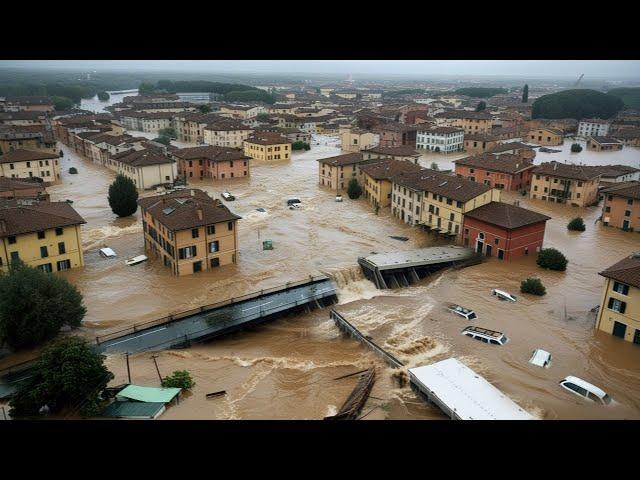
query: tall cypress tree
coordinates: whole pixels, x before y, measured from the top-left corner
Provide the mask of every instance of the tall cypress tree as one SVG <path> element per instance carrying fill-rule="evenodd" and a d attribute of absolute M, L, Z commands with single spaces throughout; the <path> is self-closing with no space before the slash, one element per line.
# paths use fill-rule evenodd
<path fill-rule="evenodd" d="M 524 89 L 523 87 L 522 103 L 527 103 L 528 101 L 528 91 L 529 89 L 528 84 L 525 84 Z"/>
<path fill-rule="evenodd" d="M 126 217 L 135 213 L 137 209 L 137 205 L 138 193 L 135 185 L 132 180 L 121 174 L 119 174 L 109 188 L 108 202 L 113 212 L 120 217 Z"/>

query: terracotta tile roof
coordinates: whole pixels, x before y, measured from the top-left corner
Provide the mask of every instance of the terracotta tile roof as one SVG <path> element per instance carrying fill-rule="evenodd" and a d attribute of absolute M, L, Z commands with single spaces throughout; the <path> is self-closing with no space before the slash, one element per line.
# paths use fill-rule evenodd
<path fill-rule="evenodd" d="M 172 155 L 183 160 L 206 159 L 214 161 L 251 160 L 251 157 L 245 155 L 241 149 L 227 147 L 213 146 L 199 146 L 197 147 L 184 148 L 173 151 Z"/>
<path fill-rule="evenodd" d="M 32 205 L 22 205 L 15 202 L 5 202 L 0 205 L 0 237 L 5 237 L 60 227 L 83 224 L 87 222 L 66 202 L 37 202 Z"/>
<path fill-rule="evenodd" d="M 412 147 L 408 145 L 404 145 L 400 146 L 377 146 L 367 150 L 364 150 L 363 153 L 367 152 L 386 155 L 399 156 L 420 156 L 421 154 Z"/>
<path fill-rule="evenodd" d="M 3 192 L 17 190 L 37 189 L 41 192 L 45 192 L 45 187 L 41 183 L 32 181 L 28 181 L 25 179 L 16 179 L 4 177 L 0 177 L 0 192 Z"/>
<path fill-rule="evenodd" d="M 524 159 L 520 155 L 508 154 L 496 155 L 488 153 L 476 155 L 452 161 L 457 165 L 462 165 L 479 168 L 488 171 L 501 172 L 510 174 L 514 174 L 534 167 L 533 163 Z"/>
<path fill-rule="evenodd" d="M 507 203 L 497 202 L 494 201 L 465 213 L 465 216 L 510 230 L 533 224 L 549 220 L 552 218 L 540 213 Z"/>
<path fill-rule="evenodd" d="M 533 171 L 534 174 L 542 175 L 587 181 L 592 180 L 600 176 L 602 174 L 593 167 L 561 163 L 553 161 L 543 163 L 535 168 Z"/>
<path fill-rule="evenodd" d="M 521 142 L 508 142 L 506 143 L 499 144 L 489 150 L 489 153 L 498 153 L 513 150 L 533 150 L 531 147 Z M 465 139 L 467 138 L 465 135 Z"/>
<path fill-rule="evenodd" d="M 363 162 L 364 160 L 363 156 L 361 152 L 354 152 L 326 158 L 316 160 L 321 163 L 328 164 L 332 166 L 343 166 L 350 165 Z"/>
<path fill-rule="evenodd" d="M 388 180 L 401 173 L 417 172 L 422 171 L 422 167 L 410 161 L 389 159 L 360 165 L 360 170 L 375 180 Z"/>
<path fill-rule="evenodd" d="M 601 192 L 609 195 L 620 196 L 627 198 L 640 199 L 640 181 L 629 181 L 627 182 L 623 182 L 615 183 L 612 185 L 601 190 Z"/>
<path fill-rule="evenodd" d="M 423 169 L 422 171 L 413 173 L 402 173 L 392 178 L 393 182 L 417 191 L 424 191 L 434 193 L 458 201 L 466 202 L 478 196 L 490 191 L 491 187 L 465 179 L 429 169 Z"/>
<path fill-rule="evenodd" d="M 176 231 L 240 219 L 241 217 L 232 213 L 221 201 L 210 197 L 203 191 L 197 189 L 191 189 L 182 191 L 142 198 L 138 200 L 138 204 L 157 220 L 171 230 Z M 198 213 L 199 208 L 202 212 L 202 219 Z"/>
<path fill-rule="evenodd" d="M 291 144 L 290 143 L 289 139 L 284 137 L 279 134 L 267 132 L 263 132 L 258 135 L 254 135 L 247 138 L 246 141 L 249 143 L 264 145 Z"/>
<path fill-rule="evenodd" d="M 134 167 L 142 167 L 152 165 L 171 163 L 175 163 L 175 161 L 162 154 L 155 150 L 149 149 L 134 151 L 136 150 L 131 150 L 125 151 L 111 156 L 110 158 Z"/>
<path fill-rule="evenodd" d="M 17 150 L 10 151 L 0 156 L 0 163 L 15 163 L 29 161 L 35 161 L 49 159 L 58 159 L 60 155 L 49 152 L 41 151 L 35 151 L 23 149 L 15 149 Z"/>
<path fill-rule="evenodd" d="M 253 130 L 253 128 L 246 125 L 238 121 L 228 120 L 221 120 L 209 124 L 204 127 L 205 130 L 216 131 L 224 131 L 247 130 Z"/>
<path fill-rule="evenodd" d="M 599 171 L 603 177 L 616 177 L 637 172 L 640 172 L 640 169 L 633 167 L 625 165 L 605 165 L 601 166 L 593 166 L 594 171 Z"/>
<path fill-rule="evenodd" d="M 474 141 L 480 141 L 487 142 L 496 141 L 499 139 L 498 138 L 494 136 L 489 134 L 484 134 L 473 133 L 469 134 L 465 134 L 464 139 L 465 141 L 469 140 Z"/>
<path fill-rule="evenodd" d="M 600 275 L 629 285 L 640 289 L 640 253 L 637 252 L 630 255 L 599 273 Z"/>

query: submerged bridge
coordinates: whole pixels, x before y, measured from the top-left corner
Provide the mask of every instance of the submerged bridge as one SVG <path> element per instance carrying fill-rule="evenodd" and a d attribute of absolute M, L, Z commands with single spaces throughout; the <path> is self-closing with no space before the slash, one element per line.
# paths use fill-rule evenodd
<path fill-rule="evenodd" d="M 378 289 L 383 289 L 405 287 L 423 278 L 440 269 L 452 266 L 460 266 L 481 262 L 472 249 L 456 246 L 444 246 L 440 247 L 431 247 L 413 250 L 375 254 L 357 259 L 366 278 L 373 282 Z"/>
<path fill-rule="evenodd" d="M 96 337 L 94 347 L 100 353 L 135 353 L 148 350 L 157 350 L 187 347 L 193 343 L 203 341 L 272 320 L 287 314 L 324 307 L 335 303 L 337 299 L 335 285 L 327 276 L 321 275 L 233 298 L 220 302 L 132 326 Z M 0 399 L 8 397 L 15 391 L 18 384 L 29 377 L 31 369 L 36 360 L 0 370 Z"/>

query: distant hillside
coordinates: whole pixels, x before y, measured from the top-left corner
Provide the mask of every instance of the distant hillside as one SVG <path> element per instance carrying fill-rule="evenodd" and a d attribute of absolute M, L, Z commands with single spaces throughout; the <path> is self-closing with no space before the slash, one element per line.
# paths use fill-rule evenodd
<path fill-rule="evenodd" d="M 156 83 L 155 90 L 164 90 L 170 93 L 185 92 L 209 92 L 224 95 L 225 100 L 232 101 L 261 101 L 271 104 L 275 103 L 275 97 L 267 92 L 258 88 L 242 84 L 224 83 L 206 81 L 202 80 L 188 81 L 179 81 L 161 80 Z"/>
<path fill-rule="evenodd" d="M 477 87 L 469 87 L 467 88 L 462 88 L 455 90 L 455 94 L 463 95 L 471 97 L 480 98 L 489 98 L 496 95 L 508 93 L 507 89 L 501 88 Z"/>
<path fill-rule="evenodd" d="M 608 91 L 607 93 L 615 96 L 621 99 L 624 103 L 625 107 L 633 109 L 640 109 L 640 86 L 635 88 L 616 88 Z"/>
<path fill-rule="evenodd" d="M 553 94 L 545 95 L 536 99 L 533 103 L 532 108 L 532 118 L 543 118 L 550 119 L 573 118 L 579 120 L 583 118 L 596 118 L 607 119 L 613 116 L 624 107 L 624 103 L 619 97 L 594 90 L 586 89 L 577 89 L 558 92 Z"/>

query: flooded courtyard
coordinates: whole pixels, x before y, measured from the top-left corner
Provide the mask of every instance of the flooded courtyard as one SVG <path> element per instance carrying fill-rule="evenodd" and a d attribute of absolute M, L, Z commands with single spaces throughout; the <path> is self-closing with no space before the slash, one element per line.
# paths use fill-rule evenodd
<path fill-rule="evenodd" d="M 177 279 L 156 259 L 130 268 L 123 263 L 126 258 L 144 253 L 139 210 L 132 218 L 118 219 L 108 207 L 107 190 L 116 174 L 74 154 L 63 145 L 62 182 L 49 188 L 52 201 L 73 200 L 73 206 L 86 220 L 83 230 L 86 267 L 61 274 L 78 286 L 84 297 L 88 312 L 81 332 L 89 338 L 119 328 L 320 273 L 329 274 L 339 287 L 337 311 L 410 367 L 456 356 L 538 418 L 640 418 L 640 348 L 594 330 L 595 314 L 589 311 L 600 302 L 603 280 L 597 273 L 633 251 L 640 250 L 640 235 L 596 225 L 600 207 L 580 208 L 542 202 L 503 192 L 503 201 L 520 200 L 520 205 L 553 217 L 547 224 L 545 246 L 559 248 L 570 259 L 566 273 L 539 270 L 533 257 L 506 264 L 494 258 L 472 267 L 442 273 L 405 289 L 380 291 L 362 276 L 356 259 L 366 254 L 442 244 L 446 241 L 392 218 L 387 207 L 376 214 L 365 200 L 334 202 L 334 192 L 319 186 L 317 159 L 341 154 L 334 140 L 320 136 L 309 152 L 295 153 L 290 161 L 268 163 L 252 162 L 250 178 L 191 184 L 217 198 L 227 189 L 237 198 L 226 205 L 243 219 L 238 222 L 239 250 L 237 264 Z M 367 419 L 441 419 L 445 416 L 416 397 L 407 385 L 401 386 L 393 370 L 358 342 L 342 336 L 325 310 L 290 316 L 244 332 L 182 350 L 158 352 L 158 365 L 163 375 L 186 368 L 194 376 L 196 387 L 160 418 L 167 419 L 319 419 L 336 411 L 355 385 L 356 379 L 333 380 L 340 376 L 376 364 L 379 378 L 363 411 Z M 473 324 L 505 332 L 511 341 L 501 348 L 478 343 L 459 335 L 468 322 L 445 311 L 444 304 L 455 301 L 475 310 L 479 318 Z M 559 387 L 558 383 L 565 375 L 576 375 L 605 389 L 619 404 L 605 408 L 587 404 Z M 537 154 L 536 163 L 553 159 L 595 164 L 616 163 L 638 166 L 640 150 L 627 147 L 619 153 Z M 132 382 L 146 385 L 160 384 L 150 352 L 130 357 Z M 539 276 L 547 288 L 546 297 L 519 296 L 519 283 L 528 276 Z M 106 363 L 116 376 L 113 385 L 128 381 L 124 355 L 110 355 Z M 548 370 L 526 363 L 535 347 L 550 351 L 555 359 Z M 506 305 L 490 295 L 492 287 L 518 294 L 518 303 Z M 451 158 L 435 154 L 422 157 L 424 167 L 436 161 L 441 169 L 452 169 Z M 588 228 L 583 233 L 566 231 L 568 220 L 581 215 Z M 115 260 L 99 257 L 98 248 L 109 246 L 119 254 Z M 301 210 L 288 210 L 285 200 L 292 195 L 302 199 Z M 206 400 L 205 393 L 226 389 L 225 397 Z M 274 250 L 262 251 L 262 240 L 273 240 Z M 407 242 L 391 239 L 391 235 L 409 237 Z M 78 168 L 79 175 L 67 174 L 70 166 Z"/>

